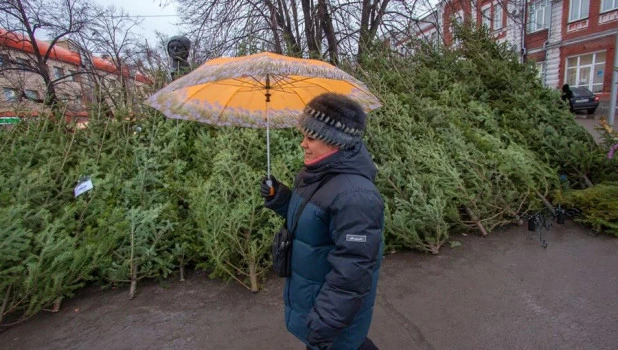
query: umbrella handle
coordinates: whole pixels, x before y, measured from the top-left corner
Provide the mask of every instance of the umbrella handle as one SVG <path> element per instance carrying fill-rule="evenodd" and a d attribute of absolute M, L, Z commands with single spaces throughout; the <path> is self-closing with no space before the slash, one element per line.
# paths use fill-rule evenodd
<path fill-rule="evenodd" d="M 266 179 L 266 183 L 269 187 L 269 196 L 274 196 L 275 192 L 275 190 L 273 186 L 272 185 L 272 180 L 268 179 L 267 181 Z"/>

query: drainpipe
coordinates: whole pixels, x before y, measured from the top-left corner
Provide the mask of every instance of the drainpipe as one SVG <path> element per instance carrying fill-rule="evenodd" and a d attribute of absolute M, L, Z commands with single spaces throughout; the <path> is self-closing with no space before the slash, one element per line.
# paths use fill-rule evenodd
<path fill-rule="evenodd" d="M 614 58 L 613 71 L 611 92 L 610 101 L 610 108 L 608 120 L 608 124 L 613 127 L 614 125 L 615 114 L 616 104 L 616 99 L 618 79 L 618 32 L 617 30 L 614 51 Z"/>
<path fill-rule="evenodd" d="M 548 9 L 550 14 L 549 16 L 548 31 L 548 35 L 547 39 L 544 43 L 545 59 L 545 68 L 546 68 L 543 75 L 543 80 L 545 87 L 547 81 L 546 77 L 547 77 L 548 55 L 549 46 L 551 39 L 552 32 L 553 12 L 553 0 L 549 0 L 549 9 Z M 560 65 L 560 62 L 557 64 Z"/>
<path fill-rule="evenodd" d="M 522 0 L 523 4 L 521 24 L 521 63 L 525 63 L 527 54 L 526 42 L 525 42 L 527 31 L 526 32 L 527 20 L 527 0 Z"/>

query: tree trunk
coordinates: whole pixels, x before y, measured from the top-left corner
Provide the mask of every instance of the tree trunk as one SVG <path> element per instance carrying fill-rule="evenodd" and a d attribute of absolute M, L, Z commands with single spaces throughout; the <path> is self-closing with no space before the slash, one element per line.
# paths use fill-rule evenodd
<path fill-rule="evenodd" d="M 52 307 L 51 312 L 55 312 L 53 313 L 60 311 L 60 309 L 63 297 L 61 296 L 55 299 Z"/>
<path fill-rule="evenodd" d="M 318 0 L 318 15 L 321 25 L 321 26 L 324 31 L 328 45 L 328 50 L 330 63 L 337 66 L 339 62 L 338 57 L 338 49 L 337 42 L 334 29 L 327 2 L 326 0 Z"/>
<path fill-rule="evenodd" d="M 281 41 L 279 37 L 278 29 L 277 24 L 277 18 L 276 9 L 274 5 L 270 0 L 266 2 L 270 12 L 269 25 L 271 30 L 273 34 L 274 45 L 275 45 L 274 49 L 275 53 L 279 54 L 283 54 L 283 50 L 281 46 Z"/>
<path fill-rule="evenodd" d="M 372 5 L 371 0 L 363 0 L 363 5 L 361 14 L 361 18 L 358 49 L 357 54 L 357 60 L 361 61 L 367 50 L 376 36 L 378 28 L 382 22 L 383 17 L 390 0 L 383 0 L 380 5 L 380 0 L 376 0 Z"/>
<path fill-rule="evenodd" d="M 359 35 L 359 39 L 357 55 L 357 60 L 361 61 L 369 44 L 370 39 L 369 36 L 369 29 L 368 31 L 370 13 L 371 11 L 371 7 L 370 0 L 363 0 L 363 3 L 361 13 L 361 19 Z"/>
<path fill-rule="evenodd" d="M 251 292 L 256 293 L 259 291 L 258 286 L 257 278 L 256 265 L 254 261 L 251 261 L 249 267 L 250 278 L 250 282 Z"/>
<path fill-rule="evenodd" d="M 471 210 L 466 206 L 464 206 L 464 208 L 466 212 L 478 228 L 480 231 L 483 237 L 487 236 L 488 234 L 486 230 L 480 220 L 481 219 L 476 218 L 476 217 Z"/>
<path fill-rule="evenodd" d="M 11 291 L 12 285 L 9 285 L 6 291 L 4 299 L 1 307 L 0 308 L 0 325 L 1 323 L 7 306 Z"/>
<path fill-rule="evenodd" d="M 58 108 L 58 99 L 56 94 L 55 85 L 52 80 L 46 63 L 41 59 L 39 63 L 38 62 L 40 74 L 44 82 L 46 89 L 46 96 L 44 100 L 44 104 L 50 107 L 54 111 Z"/>
<path fill-rule="evenodd" d="M 295 26 L 297 29 L 298 24 L 293 25 L 290 16 L 288 9 L 284 1 L 278 0 L 279 11 L 278 12 L 278 23 L 283 31 L 284 41 L 288 50 L 288 54 L 289 54 L 295 57 L 302 57 L 302 50 L 295 34 L 292 28 Z"/>
<path fill-rule="evenodd" d="M 309 57 L 314 58 L 320 58 L 321 54 L 321 48 L 320 41 L 317 37 L 316 26 L 316 19 L 313 15 L 313 9 L 311 6 L 311 0 L 301 0 L 302 9 L 305 22 L 305 35 L 307 43 L 307 47 L 309 52 Z"/>
<path fill-rule="evenodd" d="M 536 191 L 537 196 L 541 199 L 545 206 L 549 209 L 553 216 L 554 215 L 556 214 L 554 209 L 552 205 L 540 192 Z"/>
<path fill-rule="evenodd" d="M 130 300 L 134 299 L 136 291 L 137 279 L 137 265 L 135 264 L 131 264 L 131 278 L 129 294 L 129 298 Z"/>

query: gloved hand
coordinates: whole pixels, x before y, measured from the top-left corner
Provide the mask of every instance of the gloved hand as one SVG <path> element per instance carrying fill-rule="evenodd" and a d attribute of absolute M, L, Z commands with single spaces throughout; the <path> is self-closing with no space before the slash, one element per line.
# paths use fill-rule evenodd
<path fill-rule="evenodd" d="M 315 339 L 314 335 L 310 330 L 309 338 L 308 336 L 308 341 L 311 345 L 312 349 L 327 350 L 331 350 L 333 345 L 333 342 L 319 341 Z"/>
<path fill-rule="evenodd" d="M 261 183 L 260 192 L 261 196 L 267 200 L 272 199 L 274 195 L 278 192 L 280 185 L 278 181 L 275 177 L 271 175 L 270 180 L 271 183 L 270 186 L 268 182 L 269 178 L 268 177 L 264 177 Z"/>

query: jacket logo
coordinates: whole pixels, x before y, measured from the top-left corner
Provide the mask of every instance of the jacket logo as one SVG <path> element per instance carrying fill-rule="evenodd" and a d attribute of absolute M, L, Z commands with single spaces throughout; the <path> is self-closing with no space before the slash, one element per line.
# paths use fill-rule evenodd
<path fill-rule="evenodd" d="M 353 242 L 366 242 L 367 238 L 366 239 L 366 235 L 359 235 L 347 234 L 346 237 L 346 241 Z"/>

